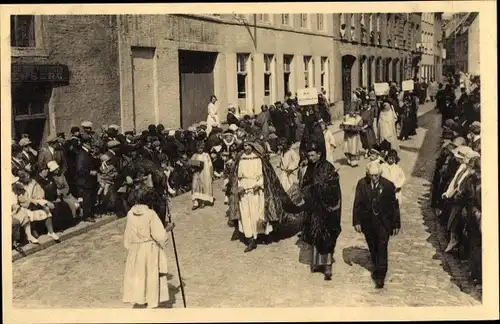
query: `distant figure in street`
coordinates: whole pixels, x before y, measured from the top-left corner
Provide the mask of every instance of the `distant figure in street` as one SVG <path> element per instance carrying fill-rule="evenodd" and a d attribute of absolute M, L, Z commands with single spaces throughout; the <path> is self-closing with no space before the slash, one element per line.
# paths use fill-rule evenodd
<path fill-rule="evenodd" d="M 161 302 L 169 301 L 169 296 L 167 278 L 167 266 L 166 245 L 168 238 L 167 233 L 174 228 L 174 224 L 169 224 L 164 228 L 162 222 L 152 207 L 155 197 L 150 191 L 144 191 L 137 199 L 137 203 L 130 210 L 127 215 L 127 221 L 124 236 L 124 245 L 127 250 L 127 255 L 124 278 L 123 302 L 128 303 L 135 303 L 134 308 L 157 308 Z"/>
<path fill-rule="evenodd" d="M 371 162 L 366 165 L 366 171 L 367 175 L 358 181 L 356 188 L 353 210 L 353 225 L 356 232 L 364 234 L 369 250 L 374 269 L 372 276 L 378 290 L 383 288 L 388 266 L 388 244 L 390 236 L 399 234 L 400 225 L 400 216 L 398 203 L 396 197 L 396 189 L 392 182 L 380 176 L 382 172 L 380 163 Z"/>

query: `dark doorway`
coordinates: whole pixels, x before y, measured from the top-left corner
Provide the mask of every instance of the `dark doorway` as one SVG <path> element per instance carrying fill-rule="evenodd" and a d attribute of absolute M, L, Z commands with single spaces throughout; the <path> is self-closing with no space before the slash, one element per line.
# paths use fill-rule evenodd
<path fill-rule="evenodd" d="M 207 118 L 207 108 L 211 94 L 214 95 L 214 78 L 213 74 L 217 55 L 217 53 L 211 52 L 179 51 L 180 98 L 181 116 L 181 127 L 186 128 Z"/>
<path fill-rule="evenodd" d="M 343 55 L 342 58 L 342 98 L 344 102 L 344 113 L 346 113 L 350 110 L 351 106 L 352 87 L 351 76 L 352 67 L 357 57 L 350 55 Z"/>

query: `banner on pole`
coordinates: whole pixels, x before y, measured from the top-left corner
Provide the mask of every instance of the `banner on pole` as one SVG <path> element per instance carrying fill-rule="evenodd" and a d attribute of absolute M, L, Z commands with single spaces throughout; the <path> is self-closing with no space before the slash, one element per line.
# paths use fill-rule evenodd
<path fill-rule="evenodd" d="M 374 86 L 374 91 L 376 96 L 381 96 L 390 94 L 389 93 L 389 84 L 387 83 L 375 83 Z"/>
<path fill-rule="evenodd" d="M 414 89 L 414 81 L 412 80 L 406 80 L 402 82 L 402 90 L 405 91 L 413 91 Z"/>
<path fill-rule="evenodd" d="M 310 105 L 314 105 L 318 104 L 318 93 L 316 88 L 303 88 L 305 89 L 301 89 L 297 90 L 297 96 L 298 104 L 301 106 Z"/>

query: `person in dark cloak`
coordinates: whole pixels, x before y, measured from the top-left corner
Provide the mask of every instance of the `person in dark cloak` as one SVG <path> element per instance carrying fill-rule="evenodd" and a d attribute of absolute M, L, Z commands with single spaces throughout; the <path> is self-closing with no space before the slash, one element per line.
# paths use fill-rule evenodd
<path fill-rule="evenodd" d="M 240 125 L 239 117 L 236 113 L 236 109 L 234 106 L 230 105 L 228 109 L 228 112 L 226 118 L 227 124 L 229 125 L 233 124 L 239 127 Z"/>
<path fill-rule="evenodd" d="M 339 179 L 339 175 L 334 166 L 326 160 L 322 147 L 313 141 L 308 144 L 306 148 L 308 161 L 309 162 L 301 184 L 301 191 L 305 202 L 303 207 L 305 211 L 301 231 L 301 240 L 312 247 L 310 258 L 311 262 L 310 264 L 311 272 L 323 271 L 325 280 L 331 280 L 332 272 L 333 256 L 337 239 L 341 232 L 341 191 Z"/>
<path fill-rule="evenodd" d="M 406 93 L 403 100 L 403 106 L 401 107 L 399 116 L 400 118 L 401 127 L 399 139 L 403 141 L 406 141 L 411 135 L 413 128 L 414 128 L 412 116 L 411 114 L 412 106 L 410 95 Z"/>
<path fill-rule="evenodd" d="M 373 127 L 375 120 L 375 113 L 371 106 L 367 101 L 362 107 L 361 113 L 360 115 L 363 121 L 363 124 L 360 136 L 363 148 L 365 151 L 365 157 L 367 157 L 367 154 L 371 148 L 372 149 L 375 144 L 377 144 L 377 141 Z"/>
<path fill-rule="evenodd" d="M 318 103 L 317 105 L 320 119 L 324 121 L 327 125 L 331 125 L 331 117 L 326 99 L 321 92 L 319 95 L 318 93 Z"/>
<path fill-rule="evenodd" d="M 317 122 L 305 128 L 302 138 L 300 142 L 299 150 L 302 161 L 307 158 L 307 148 L 309 144 L 313 142 L 318 144 L 320 149 L 321 149 L 320 153 L 326 157 L 326 151 L 323 131 L 321 123 Z"/>
<path fill-rule="evenodd" d="M 252 206 L 252 210 L 263 207 L 263 218 L 257 224 L 257 228 L 267 228 L 272 227 L 273 231 L 280 226 L 294 219 L 294 214 L 299 214 L 302 210 L 301 206 L 295 205 L 284 189 L 275 172 L 274 168 L 270 162 L 265 156 L 264 148 L 256 142 L 252 141 L 246 141 L 244 145 L 244 150 L 238 154 L 230 175 L 227 189 L 229 193 L 228 202 L 229 207 L 227 215 L 230 223 L 231 221 L 236 229 L 231 240 L 235 240 L 238 236 L 238 231 L 241 230 L 245 232 L 247 247 L 244 252 L 249 252 L 253 250 L 257 247 L 256 233 L 247 235 L 248 230 L 240 228 L 245 220 L 241 217 L 247 218 L 249 208 L 240 209 L 240 201 L 243 194 L 240 179 L 240 165 L 250 154 L 253 159 L 259 159 L 262 167 L 262 185 L 259 189 L 255 188 L 254 195 L 258 190 L 263 197 L 263 206 Z M 259 233 L 264 232 L 258 229 Z"/>

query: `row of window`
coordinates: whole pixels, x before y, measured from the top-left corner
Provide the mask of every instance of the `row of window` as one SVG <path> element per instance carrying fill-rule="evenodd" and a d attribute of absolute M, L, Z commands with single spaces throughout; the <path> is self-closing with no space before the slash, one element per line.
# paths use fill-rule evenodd
<path fill-rule="evenodd" d="M 296 15 L 292 14 L 277 14 L 279 15 L 271 14 L 256 14 L 257 21 L 271 24 L 282 25 L 290 27 L 294 27 L 294 21 L 293 17 L 298 15 L 298 27 L 305 29 L 311 29 L 311 17 L 313 14 L 301 14 Z M 316 18 L 316 27 L 315 25 L 317 31 L 326 31 L 326 14 L 314 14 Z M 250 21 L 253 21 L 253 14 L 239 14 L 240 18 L 244 18 Z M 280 16 L 279 21 L 274 21 L 276 16 Z"/>
<path fill-rule="evenodd" d="M 250 60 L 250 54 L 241 53 L 237 55 L 236 63 L 238 99 L 246 99 L 249 87 L 249 75 L 252 75 Z M 275 88 L 277 72 L 276 65 L 276 55 L 272 54 L 264 54 L 263 57 L 264 72 L 263 76 L 264 90 L 263 97 L 269 97 L 275 100 L 277 99 Z M 284 94 L 296 91 L 296 86 L 294 83 L 295 78 L 294 61 L 296 59 L 294 55 L 283 55 L 283 76 Z M 315 61 L 312 56 L 302 56 L 303 72 L 304 87 L 316 87 Z M 320 62 L 320 81 L 319 90 L 328 92 L 329 61 L 328 57 L 321 57 Z"/>
<path fill-rule="evenodd" d="M 358 37 L 363 42 L 370 43 L 373 45 L 386 45 L 396 47 L 401 47 L 407 49 L 411 49 L 414 42 L 414 34 L 418 32 L 420 26 L 409 21 L 409 14 L 406 15 L 406 19 L 399 14 L 386 14 L 385 20 L 381 13 L 365 14 L 344 13 L 340 15 L 340 37 L 344 40 L 357 41 Z M 382 28 L 385 23 L 386 37 L 386 44 L 382 44 Z"/>

